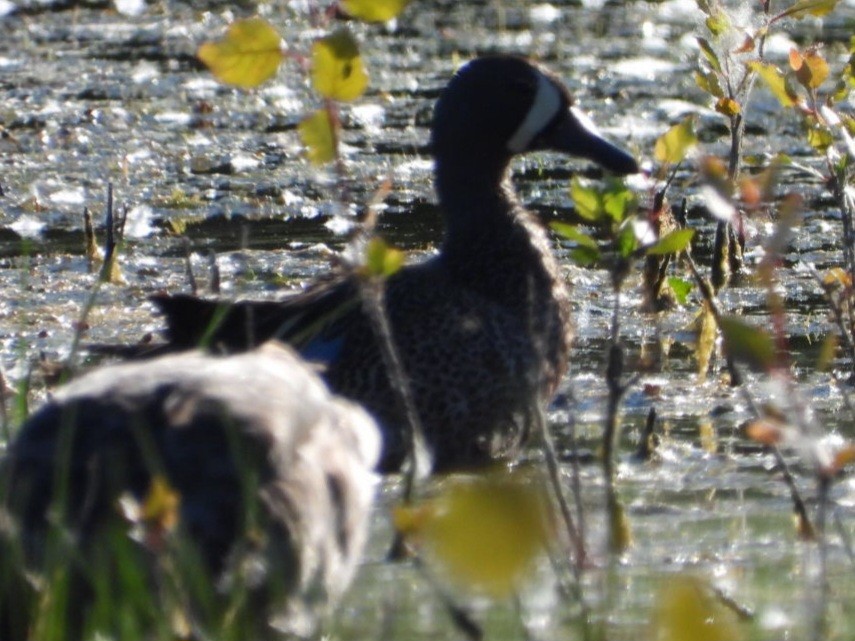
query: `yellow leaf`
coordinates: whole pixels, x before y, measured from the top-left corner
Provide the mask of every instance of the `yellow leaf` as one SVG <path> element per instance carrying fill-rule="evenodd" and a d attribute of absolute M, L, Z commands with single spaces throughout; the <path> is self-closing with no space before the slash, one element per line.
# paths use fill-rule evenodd
<path fill-rule="evenodd" d="M 713 314 L 708 305 L 704 302 L 702 310 L 698 319 L 698 336 L 696 344 L 696 355 L 698 366 L 698 376 L 702 379 L 706 377 L 713 352 L 715 348 L 715 342 L 717 334 L 717 325 Z"/>
<path fill-rule="evenodd" d="M 317 110 L 301 122 L 298 127 L 299 134 L 306 149 L 310 162 L 317 165 L 329 162 L 336 158 L 337 152 L 337 143 L 334 128 L 329 113 L 325 110 Z"/>
<path fill-rule="evenodd" d="M 394 507 L 392 511 L 392 521 L 396 531 L 407 538 L 420 538 L 433 517 L 435 512 L 433 504 L 423 504 L 415 506 L 410 505 Z"/>
<path fill-rule="evenodd" d="M 365 266 L 369 275 L 373 276 L 388 277 L 398 271 L 404 262 L 404 253 L 400 250 L 389 247 L 382 239 L 375 237 L 370 240 L 366 248 L 365 257 Z"/>
<path fill-rule="evenodd" d="M 823 284 L 827 287 L 837 288 L 838 287 L 848 288 L 852 286 L 852 280 L 847 272 L 843 268 L 837 267 L 828 271 L 823 278 Z"/>
<path fill-rule="evenodd" d="M 173 529 L 177 523 L 179 517 L 178 512 L 180 505 L 180 495 L 163 476 L 158 475 L 152 478 L 147 494 L 141 507 L 140 514 L 141 519 L 151 527 L 166 531 Z"/>
<path fill-rule="evenodd" d="M 797 78 L 802 85 L 809 89 L 817 89 L 825 80 L 829 74 L 829 68 L 827 63 L 821 55 L 814 49 L 810 49 L 803 54 L 794 49 L 790 51 L 789 59 L 791 68 L 795 71 Z"/>
<path fill-rule="evenodd" d="M 651 634 L 647 635 L 652 641 L 732 641 L 746 637 L 739 633 L 736 616 L 715 594 L 711 588 L 699 578 L 684 574 L 668 578 L 657 596 Z"/>
<path fill-rule="evenodd" d="M 106 282 L 117 285 L 122 285 L 126 283 L 121 268 L 118 258 L 118 252 L 114 251 L 110 256 L 107 261 L 102 267 L 100 275 L 102 282 Z"/>
<path fill-rule="evenodd" d="M 230 25 L 224 38 L 216 42 L 205 43 L 198 48 L 197 56 L 211 71 L 219 81 L 243 88 L 254 88 L 275 74 L 282 59 L 281 40 L 276 30 L 265 20 L 258 18 L 251 18 L 234 22 Z"/>
<path fill-rule="evenodd" d="M 357 19 L 369 22 L 386 22 L 396 17 L 408 5 L 410 0 L 342 0 L 342 4 L 344 9 L 348 14 Z"/>
<path fill-rule="evenodd" d="M 794 95 L 787 86 L 785 78 L 782 73 L 774 64 L 754 61 L 747 64 L 750 68 L 759 74 L 781 105 L 785 107 L 791 107 L 798 104 L 798 97 Z"/>
<path fill-rule="evenodd" d="M 714 455 L 718 452 L 719 446 L 719 441 L 717 432 L 711 420 L 702 420 L 698 426 L 701 448 L 708 453 Z"/>
<path fill-rule="evenodd" d="M 737 115 L 741 112 L 741 108 L 738 102 L 732 99 L 726 97 L 722 97 L 716 102 L 715 109 L 716 111 L 726 116 L 731 117 Z"/>
<path fill-rule="evenodd" d="M 829 334 L 824 339 L 821 345 L 816 365 L 816 370 L 820 372 L 827 371 L 833 362 L 838 350 L 838 346 L 839 340 L 837 334 Z"/>
<path fill-rule="evenodd" d="M 465 585 L 485 591 L 495 596 L 505 596 L 518 585 L 534 559 L 545 547 L 549 530 L 545 495 L 540 486 L 518 473 L 488 473 L 472 478 L 457 478 L 452 480 L 449 487 L 436 499 L 434 517 L 425 529 L 425 539 L 438 559 L 447 569 L 451 577 Z"/>
<path fill-rule="evenodd" d="M 368 83 L 368 76 L 363 64 L 357 42 L 349 30 L 341 29 L 314 42 L 312 53 L 312 83 L 315 90 L 325 98 L 340 101 L 352 101 L 362 95 Z"/>
<path fill-rule="evenodd" d="M 801 19 L 809 15 L 821 17 L 831 12 L 836 6 L 839 0 L 798 0 L 796 3 L 784 11 L 775 18 L 778 19 L 788 16 L 797 19 Z"/>
<path fill-rule="evenodd" d="M 695 117 L 690 116 L 671 128 L 657 139 L 654 150 L 655 159 L 663 164 L 677 164 L 683 160 L 688 150 L 697 144 L 697 138 L 694 131 Z"/>

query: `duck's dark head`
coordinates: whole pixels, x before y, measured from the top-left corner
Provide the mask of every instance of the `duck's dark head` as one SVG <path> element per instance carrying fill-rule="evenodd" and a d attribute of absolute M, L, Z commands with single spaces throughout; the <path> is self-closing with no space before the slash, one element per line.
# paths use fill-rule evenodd
<path fill-rule="evenodd" d="M 632 156 L 601 137 L 582 114 L 573 108 L 570 94 L 554 75 L 521 58 L 506 56 L 495 56 L 476 59 L 463 66 L 445 88 L 436 106 L 432 129 L 432 150 L 439 164 L 465 165 L 471 171 L 481 168 L 486 171 L 503 173 L 511 158 L 516 154 L 538 150 L 549 150 L 589 159 L 615 174 L 631 174 L 639 171 L 638 164 Z"/>

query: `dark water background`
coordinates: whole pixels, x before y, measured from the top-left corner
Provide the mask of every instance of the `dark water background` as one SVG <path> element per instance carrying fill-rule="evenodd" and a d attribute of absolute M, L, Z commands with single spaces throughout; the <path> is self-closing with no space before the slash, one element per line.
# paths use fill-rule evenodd
<path fill-rule="evenodd" d="M 324 271 L 366 202 L 385 179 L 393 181 L 380 226 L 388 240 L 418 256 L 434 251 L 442 234 L 425 147 L 433 100 L 458 64 L 479 53 L 510 52 L 538 57 L 558 72 L 608 136 L 650 160 L 655 139 L 685 114 L 698 113 L 702 152 L 724 156 L 728 146 L 724 122 L 694 83 L 699 13 L 691 1 L 647 3 L 414 2 L 393 27 L 355 25 L 371 75 L 369 93 L 344 111 L 345 190 L 328 171 L 314 169 L 304 161 L 295 128 L 314 100 L 296 64 L 286 64 L 276 80 L 249 94 L 222 87 L 194 59 L 199 43 L 220 36 L 229 19 L 259 12 L 276 24 L 291 50 L 306 52 L 315 35 L 301 3 L 257 5 L 150 3 L 136 16 L 123 15 L 107 4 L 71 7 L 25 2 L 0 20 L 0 364 L 10 383 L 24 378 L 40 354 L 57 361 L 66 357 L 95 280 L 87 269 L 82 230 L 84 205 L 102 220 L 108 182 L 113 184 L 117 205 L 128 208 L 127 239 L 121 261 L 125 284 L 100 286 L 84 338 L 93 342 L 132 342 L 159 329 L 145 295 L 161 290 L 188 291 L 184 252 L 204 284 L 215 252 L 226 295 L 276 296 Z M 640 313 L 641 291 L 633 279 L 625 297 L 624 335 L 632 369 L 662 345 L 669 351 L 662 370 L 642 373 L 625 400 L 625 440 L 619 480 L 636 542 L 617 567 L 605 564 L 601 478 L 598 465 L 582 466 L 593 563 L 585 589 L 613 639 L 643 639 L 658 586 L 687 570 L 714 582 L 757 613 L 749 631 L 756 639 L 800 638 L 809 549 L 795 539 L 788 491 L 774 473 L 772 459 L 740 437 L 738 427 L 749 415 L 744 401 L 715 376 L 696 379 L 691 329 L 698 302 L 657 317 Z M 780 274 L 799 389 L 829 434 L 852 436 L 852 420 L 834 383 L 811 368 L 821 339 L 830 331 L 826 307 L 807 264 L 824 270 L 840 262 L 841 217 L 821 184 L 795 171 L 785 171 L 779 191 L 801 193 L 808 207 Z M 447 638 L 456 636 L 441 604 L 411 568 L 382 561 L 388 538 L 388 507 L 398 489 L 390 480 L 376 513 L 374 542 L 359 578 L 333 625 L 337 638 Z M 609 330 L 611 300 L 606 273 L 564 263 L 574 290 L 578 336 L 570 372 L 549 416 L 562 446 L 569 413 L 573 411 L 586 451 L 596 451 L 604 413 L 603 355 Z M 574 638 L 576 606 L 558 595 L 545 563 L 517 604 L 474 601 L 490 639 Z M 542 155 L 518 160 L 515 181 L 526 203 L 547 219 L 574 220 L 567 184 L 572 173 L 599 175 L 583 163 Z M 800 135 L 799 125 L 761 88 L 748 107 L 746 156 L 760 165 L 781 150 L 807 166 L 819 163 Z M 831 17 L 787 24 L 768 41 L 769 56 L 782 63 L 790 47 L 822 41 L 833 68 L 840 69 L 855 22 L 855 2 L 844 0 Z M 832 629 L 844 636 L 855 628 L 853 568 L 836 533 L 832 537 Z M 650 406 L 656 406 L 665 435 L 657 464 L 634 465 L 628 458 Z M 679 175 L 672 196 L 689 198 L 690 223 L 700 231 L 697 253 L 703 257 L 712 241 L 712 223 L 703 217 L 691 167 Z M 748 280 L 722 295 L 725 308 L 766 323 L 765 295 Z M 855 484 L 845 477 L 833 489 L 845 531 L 854 531 Z M 748 264 L 755 263 L 773 220 L 752 220 Z M 782 390 L 758 377 L 749 382 L 757 398 L 774 400 Z M 44 395 L 35 367 L 34 405 Z M 812 496 L 810 476 L 804 475 L 804 491 Z"/>

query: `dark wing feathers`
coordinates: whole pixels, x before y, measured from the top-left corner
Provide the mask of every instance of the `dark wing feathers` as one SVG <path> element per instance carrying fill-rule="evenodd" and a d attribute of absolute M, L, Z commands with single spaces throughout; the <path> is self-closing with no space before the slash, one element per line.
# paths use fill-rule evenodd
<path fill-rule="evenodd" d="M 267 340 L 275 338 L 293 345 L 297 349 L 314 343 L 335 341 L 337 335 L 353 316 L 360 313 L 358 285 L 350 280 L 338 280 L 319 285 L 281 301 L 250 301 L 224 302 L 199 298 L 189 295 L 156 295 L 150 298 L 163 314 L 167 325 L 166 336 L 171 345 L 179 348 L 208 347 L 234 351 L 246 350 Z"/>

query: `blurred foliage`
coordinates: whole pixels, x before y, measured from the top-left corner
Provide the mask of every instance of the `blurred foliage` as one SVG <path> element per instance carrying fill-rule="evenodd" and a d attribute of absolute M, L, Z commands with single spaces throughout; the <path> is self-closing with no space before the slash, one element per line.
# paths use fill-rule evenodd
<path fill-rule="evenodd" d="M 535 559 L 545 552 L 552 531 L 548 499 L 540 480 L 526 473 L 498 470 L 476 475 L 451 477 L 444 482 L 437 496 L 417 507 L 398 508 L 395 513 L 396 528 L 413 540 L 419 541 L 446 570 L 450 578 L 461 585 L 499 597 L 509 596 L 513 590 L 519 587 Z"/>
<path fill-rule="evenodd" d="M 277 31 L 265 20 L 257 18 L 236 21 L 230 25 L 224 37 L 219 41 L 205 43 L 199 47 L 197 54 L 200 59 L 220 82 L 246 89 L 254 88 L 275 75 L 283 58 L 281 47 L 281 39 Z"/>
<path fill-rule="evenodd" d="M 735 616 L 716 596 L 712 588 L 699 578 L 688 574 L 681 574 L 673 577 L 669 577 L 655 599 L 655 612 L 651 625 L 651 632 L 649 638 L 653 641 L 736 641 L 747 638 L 747 632 L 741 629 Z"/>

